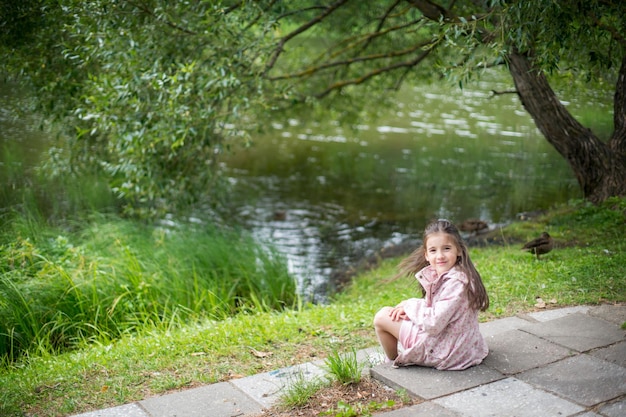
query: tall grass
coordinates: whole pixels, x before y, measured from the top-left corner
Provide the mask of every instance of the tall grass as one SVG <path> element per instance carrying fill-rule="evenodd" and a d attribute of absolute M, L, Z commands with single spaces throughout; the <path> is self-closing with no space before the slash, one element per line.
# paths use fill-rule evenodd
<path fill-rule="evenodd" d="M 205 317 L 220 319 L 242 311 L 264 311 L 293 306 L 296 300 L 295 282 L 287 271 L 286 264 L 274 251 L 262 248 L 253 238 L 242 232 L 231 230 L 219 230 L 210 226 L 183 226 L 167 229 L 143 225 L 113 217 L 93 216 L 73 232 L 49 227 L 17 215 L 5 227 L 0 242 L 0 354 L 13 360 L 25 351 L 58 352 L 92 342 L 110 342 L 125 333 L 157 328 L 165 329 Z"/>
<path fill-rule="evenodd" d="M 34 161 L 27 162 L 19 147 L 4 144 L 1 149 L 0 180 L 5 185 L 0 192 L 0 363 L 8 363 L 27 353 L 57 353 L 92 343 L 107 343 L 125 334 L 158 329 L 165 330 L 201 319 L 221 319 L 242 312 L 281 309 L 296 304 L 296 284 L 288 272 L 285 260 L 274 250 L 261 244 L 243 231 L 204 224 L 149 225 L 116 217 L 116 201 L 103 183 L 96 178 L 76 178 L 69 174 L 52 178 L 45 176 Z"/>
<path fill-rule="evenodd" d="M 325 364 L 329 372 L 340 384 L 344 385 L 357 384 L 361 381 L 363 369 L 365 368 L 366 364 L 365 362 L 360 362 L 357 356 L 357 352 L 354 348 L 350 351 L 342 354 L 338 350 L 334 350 L 326 357 Z"/>

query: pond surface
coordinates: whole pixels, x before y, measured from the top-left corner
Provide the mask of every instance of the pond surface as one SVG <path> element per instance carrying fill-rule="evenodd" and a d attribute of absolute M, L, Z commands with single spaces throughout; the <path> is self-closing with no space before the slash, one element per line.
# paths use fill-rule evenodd
<path fill-rule="evenodd" d="M 513 94 L 492 96 L 490 90 L 505 90 L 511 86 L 494 83 L 463 91 L 442 88 L 414 87 L 403 92 L 397 112 L 351 131 L 331 121 L 313 126 L 295 120 L 274 124 L 268 133 L 254 139 L 255 144 L 251 149 L 237 152 L 225 162 L 233 183 L 234 220 L 244 224 L 262 240 L 274 243 L 287 258 L 291 269 L 298 278 L 302 293 L 315 300 L 323 299 L 337 274 L 383 248 L 409 241 L 419 243 L 424 226 L 431 219 L 444 217 L 458 223 L 470 218 L 479 218 L 489 223 L 491 230 L 511 222 L 521 212 L 542 210 L 581 196 L 577 183 L 568 165 L 539 133 L 530 117 Z M 567 103 L 574 113 L 584 113 L 597 104 L 595 100 L 581 99 Z M 596 120 L 602 129 L 610 124 L 610 116 Z"/>
<path fill-rule="evenodd" d="M 490 90 L 506 90 L 510 85 L 493 82 L 462 91 L 439 86 L 406 88 L 399 97 L 398 108 L 376 120 L 348 129 L 331 120 L 322 124 L 311 124 L 299 119 L 273 123 L 265 135 L 253 138 L 255 145 L 246 150 L 239 150 L 223 162 L 233 187 L 231 221 L 242 224 L 261 240 L 273 244 L 286 259 L 305 298 L 322 303 L 335 285 L 338 274 L 382 249 L 408 242 L 417 246 L 425 224 L 431 219 L 445 217 L 457 223 L 469 218 L 481 218 L 493 229 L 511 222 L 521 212 L 546 209 L 581 195 L 572 172 L 565 162 L 538 132 L 514 94 L 491 96 Z M 50 140 L 36 128 L 37 120 L 16 120 L 10 110 L 12 91 L 0 90 L 0 145 L 24 154 L 15 160 L 34 159 Z M 607 97 L 574 98 L 568 105 L 575 115 L 592 120 L 591 127 L 608 130 L 612 119 Z"/>

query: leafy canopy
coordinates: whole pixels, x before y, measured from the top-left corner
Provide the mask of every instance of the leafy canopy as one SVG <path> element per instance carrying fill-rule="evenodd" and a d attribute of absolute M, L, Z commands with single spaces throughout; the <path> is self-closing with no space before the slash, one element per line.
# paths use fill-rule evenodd
<path fill-rule="evenodd" d="M 143 217 L 150 217 L 174 208 L 187 206 L 212 189 L 219 190 L 215 174 L 217 156 L 229 147 L 233 138 L 239 138 L 249 123 L 247 114 L 250 107 L 262 105 L 260 56 L 267 47 L 264 32 L 272 28 L 250 24 L 258 11 L 254 3 L 242 5 L 234 12 L 221 2 L 209 1 L 192 2 L 99 0 L 93 1 L 34 1 L 28 2 L 30 14 L 37 12 L 38 23 L 18 39 L 9 32 L 3 34 L 3 55 L 11 59 L 4 62 L 4 72 L 31 82 L 40 103 L 39 110 L 61 122 L 67 134 L 58 154 L 66 156 L 56 168 L 66 175 L 95 170 L 108 177 L 111 189 L 126 202 L 127 213 Z"/>
<path fill-rule="evenodd" d="M 273 0 L 243 1 L 91 0 L 26 0 L 1 2 L 0 49 L 4 58 L 0 66 L 6 77 L 31 85 L 40 105 L 39 110 L 61 122 L 67 133 L 54 154 L 60 159 L 56 172 L 75 175 L 95 170 L 106 177 L 113 192 L 124 200 L 127 213 L 148 218 L 195 202 L 202 196 L 218 197 L 220 190 L 218 157 L 234 143 L 247 142 L 246 131 L 262 125 L 270 110 L 298 108 L 299 103 L 326 113 L 330 107 L 335 118 L 348 120 L 375 99 L 374 110 L 393 100 L 392 92 L 405 83 L 432 77 L 464 83 L 483 69 L 505 64 L 511 50 L 527 52 L 541 69 L 567 75 L 566 80 L 601 80 L 613 77 L 622 58 L 626 23 L 626 2 L 605 0 L 575 1 L 532 0 L 528 1 L 486 0 L 482 1 L 376 0 L 366 4 L 349 0 L 280 2 Z"/>

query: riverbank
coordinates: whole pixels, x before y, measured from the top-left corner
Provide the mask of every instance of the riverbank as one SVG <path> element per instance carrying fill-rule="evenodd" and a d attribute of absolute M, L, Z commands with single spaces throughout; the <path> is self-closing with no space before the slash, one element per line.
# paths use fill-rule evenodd
<path fill-rule="evenodd" d="M 374 269 L 359 275 L 327 305 L 304 305 L 280 312 L 251 312 L 220 321 L 203 320 L 178 328 L 145 330 L 138 334 L 130 334 L 111 344 L 86 346 L 71 353 L 42 356 L 30 355 L 18 364 L 3 367 L 0 373 L 0 411 L 4 415 L 63 416 L 125 404 L 158 395 L 256 374 L 325 358 L 331 352 L 367 348 L 376 344 L 371 322 L 374 312 L 384 305 L 395 304 L 399 299 L 418 293 L 412 280 L 387 280 L 394 275 L 398 258 L 384 260 Z M 547 230 L 556 240 L 555 248 L 539 260 L 520 249 L 521 245 L 510 243 L 471 248 L 471 256 L 483 277 L 491 299 L 491 309 L 480 317 L 482 321 L 547 308 L 626 301 L 626 199 L 610 201 L 598 207 L 579 202 L 557 208 L 543 216 L 528 221 L 515 223 L 497 232 L 509 243 L 528 240 Z"/>

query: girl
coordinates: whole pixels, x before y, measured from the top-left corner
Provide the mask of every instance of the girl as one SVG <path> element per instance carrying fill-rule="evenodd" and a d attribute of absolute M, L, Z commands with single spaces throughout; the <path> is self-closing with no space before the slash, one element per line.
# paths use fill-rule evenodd
<path fill-rule="evenodd" d="M 399 276 L 415 275 L 425 296 L 421 299 L 413 298 L 403 301 L 395 307 L 384 307 L 375 315 L 374 324 L 379 341 L 387 356 L 387 362 L 393 362 L 393 366 L 420 365 L 443 370 L 461 370 L 480 363 L 487 356 L 488 348 L 479 330 L 478 321 L 478 312 L 488 309 L 489 299 L 480 276 L 470 259 L 467 248 L 455 226 L 444 218 L 426 226 L 423 238 L 423 244 L 408 257 L 401 262 Z M 404 350 L 398 355 L 398 341 Z"/>

